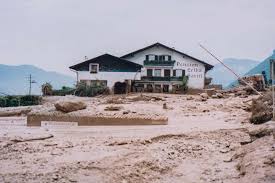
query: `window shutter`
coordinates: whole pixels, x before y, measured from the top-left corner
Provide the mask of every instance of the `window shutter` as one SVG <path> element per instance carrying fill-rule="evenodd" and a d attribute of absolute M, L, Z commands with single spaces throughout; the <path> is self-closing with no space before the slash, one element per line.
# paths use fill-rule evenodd
<path fill-rule="evenodd" d="M 169 55 L 168 58 L 169 61 L 171 61 L 171 55 Z"/>
<path fill-rule="evenodd" d="M 155 60 L 157 61 L 158 60 L 158 56 L 156 54 L 155 56 Z"/>
<path fill-rule="evenodd" d="M 150 60 L 149 59 L 149 55 L 146 55 L 146 61 Z"/>
<path fill-rule="evenodd" d="M 176 70 L 173 70 L 173 76 L 176 76 Z"/>
<path fill-rule="evenodd" d="M 164 56 L 160 55 L 159 58 L 160 61 L 162 61 L 162 57 Z"/>

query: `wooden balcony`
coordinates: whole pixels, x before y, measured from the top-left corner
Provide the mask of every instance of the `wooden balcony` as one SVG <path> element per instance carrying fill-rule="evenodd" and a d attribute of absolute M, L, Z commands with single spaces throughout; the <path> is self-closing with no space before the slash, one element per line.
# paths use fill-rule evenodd
<path fill-rule="evenodd" d="M 175 62 L 174 60 L 172 61 L 173 60 L 168 61 L 164 61 L 154 60 L 153 61 L 145 60 L 144 62 L 144 66 L 174 66 Z"/>
<path fill-rule="evenodd" d="M 173 77 L 175 76 L 170 77 L 166 77 L 150 76 L 142 76 L 141 79 L 141 81 L 182 81 L 183 79 L 183 77 Z"/>

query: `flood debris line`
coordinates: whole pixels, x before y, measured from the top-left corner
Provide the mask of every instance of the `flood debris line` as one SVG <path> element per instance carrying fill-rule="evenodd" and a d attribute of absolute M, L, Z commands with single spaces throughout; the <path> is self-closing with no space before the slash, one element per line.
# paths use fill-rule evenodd
<path fill-rule="evenodd" d="M 104 103 L 109 104 L 123 104 L 132 102 L 147 101 L 165 101 L 165 99 L 161 97 L 157 96 L 154 96 L 142 94 L 137 94 L 139 95 L 119 96 L 112 96 L 111 98 L 107 98 L 106 102 Z"/>
<path fill-rule="evenodd" d="M 12 109 L 8 110 L 10 109 L 4 110 L 0 110 L 0 117 L 5 117 L 16 116 L 20 116 L 24 115 L 22 116 L 29 114 L 27 113 L 31 112 L 31 108 L 23 108 L 19 109 L 13 108 Z"/>
<path fill-rule="evenodd" d="M 55 103 L 55 106 L 56 110 L 61 111 L 66 113 L 80 110 L 85 109 L 86 109 L 87 105 L 84 102 L 80 101 L 59 101 Z"/>
<path fill-rule="evenodd" d="M 122 106 L 118 106 L 110 105 L 111 106 L 106 106 L 104 110 L 107 111 L 119 111 L 123 109 L 123 107 Z"/>

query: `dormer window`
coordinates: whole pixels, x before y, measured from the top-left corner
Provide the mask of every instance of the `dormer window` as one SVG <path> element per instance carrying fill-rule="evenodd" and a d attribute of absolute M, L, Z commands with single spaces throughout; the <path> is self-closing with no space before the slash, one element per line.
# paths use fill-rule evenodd
<path fill-rule="evenodd" d="M 89 69 L 90 73 L 94 73 L 92 74 L 97 73 L 98 73 L 99 69 L 99 64 L 95 63 L 91 63 L 89 66 Z"/>

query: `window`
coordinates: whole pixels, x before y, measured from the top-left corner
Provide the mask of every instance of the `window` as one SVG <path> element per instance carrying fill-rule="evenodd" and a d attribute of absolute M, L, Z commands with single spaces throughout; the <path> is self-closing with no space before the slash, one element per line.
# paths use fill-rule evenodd
<path fill-rule="evenodd" d="M 161 77 L 161 69 L 155 69 L 154 72 L 154 76 Z"/>
<path fill-rule="evenodd" d="M 90 69 L 89 67 L 90 73 L 98 73 L 99 68 L 99 64 L 95 64 L 94 63 L 90 64 Z"/>
<path fill-rule="evenodd" d="M 148 61 L 152 61 L 157 60 L 157 55 L 149 54 L 151 55 L 146 55 L 146 60 Z"/>
<path fill-rule="evenodd" d="M 185 76 L 185 70 L 179 69 L 175 69 L 177 70 L 173 70 L 173 76 L 176 77 L 180 77 Z"/>
<path fill-rule="evenodd" d="M 170 73 L 171 73 L 170 69 L 165 69 L 164 72 L 164 77 L 170 77 Z"/>
<path fill-rule="evenodd" d="M 152 69 L 147 69 L 147 76 L 152 77 L 153 75 Z"/>
<path fill-rule="evenodd" d="M 160 55 L 159 58 L 160 61 L 171 61 L 171 56 L 169 55 Z"/>

